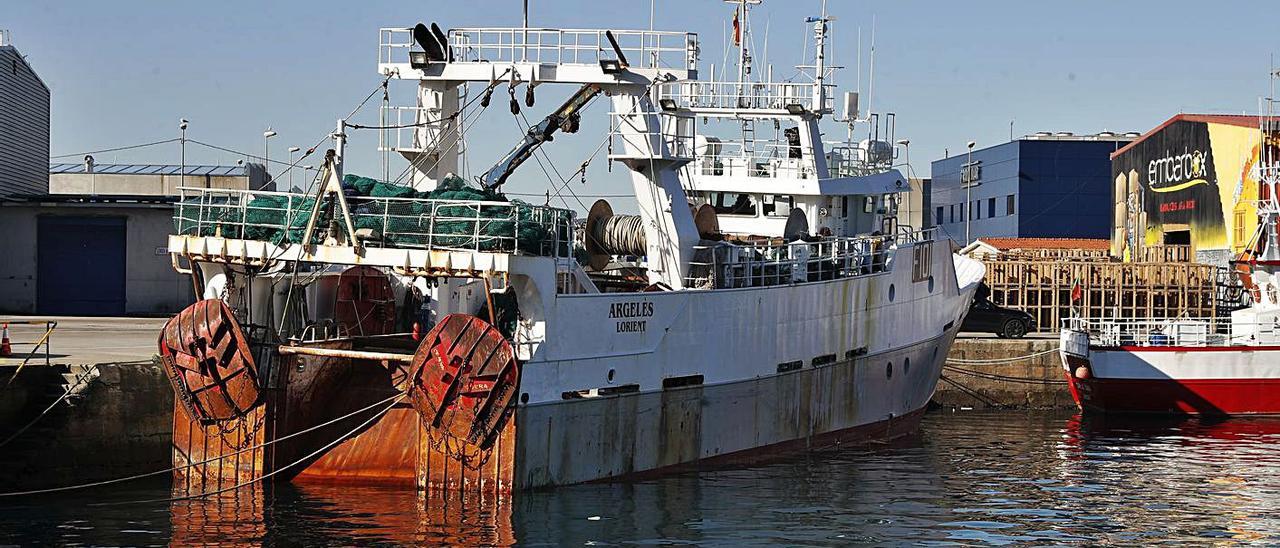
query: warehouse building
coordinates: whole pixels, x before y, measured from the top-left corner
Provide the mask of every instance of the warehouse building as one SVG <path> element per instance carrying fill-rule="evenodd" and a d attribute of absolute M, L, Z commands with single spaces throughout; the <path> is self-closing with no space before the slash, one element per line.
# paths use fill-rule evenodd
<path fill-rule="evenodd" d="M 173 230 L 173 203 L 178 200 L 180 186 L 245 190 L 262 188 L 266 182 L 266 172 L 260 164 L 229 166 L 95 165 L 90 157 L 84 164 L 46 164 L 49 192 L 41 194 L 10 194 L 0 204 L 0 226 L 5 227 L 0 246 L 0 296 L 0 313 L 55 315 L 164 315 L 179 311 L 194 299 L 190 280 L 174 272 L 167 249 L 167 237 Z"/>
<path fill-rule="evenodd" d="M 933 226 L 941 227 L 943 234 L 963 244 L 981 238 L 1111 238 L 1111 154 L 1136 137 L 1136 133 L 1122 135 L 1108 132 L 1091 135 L 1041 132 L 1005 143 L 938 160 L 932 163 L 931 205 Z"/>
<path fill-rule="evenodd" d="M 1270 157 L 1278 157 L 1280 137 L 1276 119 L 1249 115 L 1178 114 L 1112 154 L 1112 167 L 1114 215 L 1111 238 L 1112 254 L 1129 261 L 1154 260 L 1186 260 L 1222 266 L 1254 244 L 1258 228 L 1256 202 L 1263 195 L 1255 168 L 1262 152 L 1265 125 Z"/>

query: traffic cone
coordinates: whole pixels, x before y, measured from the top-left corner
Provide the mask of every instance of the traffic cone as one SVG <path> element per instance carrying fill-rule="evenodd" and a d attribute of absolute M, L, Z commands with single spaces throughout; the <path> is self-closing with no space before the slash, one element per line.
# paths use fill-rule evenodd
<path fill-rule="evenodd" d="M 8 326 L 7 322 L 3 324 L 2 333 L 0 336 L 0 357 L 8 357 L 12 355 L 12 350 Z"/>

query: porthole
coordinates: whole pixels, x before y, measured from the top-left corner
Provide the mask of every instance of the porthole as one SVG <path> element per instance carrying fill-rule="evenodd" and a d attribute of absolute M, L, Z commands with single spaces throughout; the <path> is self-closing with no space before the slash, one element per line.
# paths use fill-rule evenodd
<path fill-rule="evenodd" d="M 893 366 L 892 362 L 890 362 L 886 364 L 886 377 L 887 379 L 891 379 L 893 374 Z"/>
<path fill-rule="evenodd" d="M 615 370 L 610 368 L 607 374 L 607 381 L 611 383 L 614 380 L 615 376 Z"/>
<path fill-rule="evenodd" d="M 928 288 L 928 292 L 932 293 L 934 291 L 935 283 L 934 278 L 932 275 L 928 277 L 928 282 L 927 286 Z"/>
<path fill-rule="evenodd" d="M 528 393 L 522 393 L 520 399 L 522 404 L 527 404 L 529 399 L 529 397 Z"/>
<path fill-rule="evenodd" d="M 911 363 L 909 358 L 904 358 L 904 363 L 903 368 L 904 374 L 910 375 L 910 365 Z"/>
<path fill-rule="evenodd" d="M 891 284 L 888 291 L 888 298 L 890 302 L 893 302 L 895 298 L 895 288 L 894 284 Z"/>

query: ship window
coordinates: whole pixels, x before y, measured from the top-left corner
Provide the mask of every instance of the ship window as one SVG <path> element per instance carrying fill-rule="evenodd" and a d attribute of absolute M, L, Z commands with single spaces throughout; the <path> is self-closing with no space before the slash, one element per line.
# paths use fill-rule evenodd
<path fill-rule="evenodd" d="M 711 194 L 711 203 L 718 214 L 735 215 L 756 216 L 757 211 L 755 198 L 751 194 L 741 193 L 719 192 L 715 192 Z"/>
<path fill-rule="evenodd" d="M 936 208 L 935 221 L 934 225 L 940 225 L 944 224 L 944 210 L 943 206 L 937 206 Z"/>
<path fill-rule="evenodd" d="M 762 209 L 765 216 L 772 217 L 788 217 L 792 208 L 794 207 L 794 197 L 787 195 L 764 195 L 762 201 Z"/>
<path fill-rule="evenodd" d="M 996 198 L 993 197 L 988 199 L 987 208 L 987 214 L 988 218 L 993 218 L 997 215 L 995 214 L 996 206 Z"/>
<path fill-rule="evenodd" d="M 849 203 L 848 196 L 841 196 L 841 205 L 842 217 L 847 218 L 849 215 Z"/>
<path fill-rule="evenodd" d="M 1006 215 L 1014 215 L 1016 211 L 1015 206 L 1016 204 L 1015 199 L 1015 195 L 1007 195 L 1006 200 Z"/>
<path fill-rule="evenodd" d="M 864 200 L 864 213 L 872 213 L 874 210 L 874 204 L 875 200 L 874 196 L 866 196 Z"/>

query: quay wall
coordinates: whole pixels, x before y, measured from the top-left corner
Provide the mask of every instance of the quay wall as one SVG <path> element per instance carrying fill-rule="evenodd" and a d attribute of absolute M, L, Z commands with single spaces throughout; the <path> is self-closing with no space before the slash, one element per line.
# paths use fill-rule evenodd
<path fill-rule="evenodd" d="M 99 364 L 95 366 L 29 365 L 0 396 L 0 440 L 6 439 L 45 410 L 50 410 L 29 428 L 0 449 L 0 491 L 61 486 L 115 478 L 169 468 L 171 460 L 173 394 L 163 370 L 149 361 Z M 83 380 L 65 401 L 50 407 L 77 379 Z M 0 381 L 7 382 L 14 368 L 6 367 L 0 374 Z M 159 481 L 167 481 L 168 475 L 159 475 Z"/>
<path fill-rule="evenodd" d="M 943 370 L 943 376 L 931 401 L 933 405 L 943 407 L 984 409 L 1003 408 L 1050 409 L 1075 407 L 1067 388 L 1059 356 L 1055 351 L 1058 346 L 1057 338 L 1030 338 L 1013 340 L 994 338 L 965 338 L 956 338 Z M 1034 356 L 1022 359 L 1014 358 Z"/>

